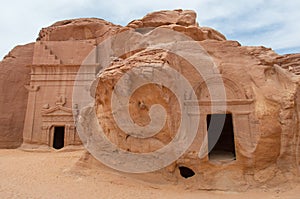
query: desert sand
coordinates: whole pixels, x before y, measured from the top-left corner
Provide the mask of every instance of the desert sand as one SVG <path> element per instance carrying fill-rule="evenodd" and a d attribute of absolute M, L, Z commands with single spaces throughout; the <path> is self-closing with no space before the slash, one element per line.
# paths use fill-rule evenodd
<path fill-rule="evenodd" d="M 139 180 L 126 174 L 123 174 L 106 167 L 101 168 L 84 166 L 77 163 L 84 153 L 84 149 L 76 150 L 65 150 L 56 151 L 52 150 L 42 151 L 26 151 L 18 149 L 14 149 L 8 150 L 4 149 L 0 151 L 0 198 L 96 198 L 102 198 L 109 199 L 116 198 L 120 199 L 139 198 L 162 198 L 166 199 L 187 198 L 191 199 L 208 198 L 271 198 L 298 199 L 300 196 L 300 184 L 291 184 L 280 187 L 268 189 L 265 186 L 255 190 L 249 190 L 245 192 L 226 192 L 218 191 L 190 190 L 182 186 L 171 184 L 150 183 L 145 180 Z"/>

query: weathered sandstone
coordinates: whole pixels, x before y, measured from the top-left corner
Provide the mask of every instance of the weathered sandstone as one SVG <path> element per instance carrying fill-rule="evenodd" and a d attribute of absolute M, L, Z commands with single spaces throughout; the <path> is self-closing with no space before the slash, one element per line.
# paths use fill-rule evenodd
<path fill-rule="evenodd" d="M 90 114 L 94 111 L 96 115 L 96 124 L 101 125 L 106 136 L 118 149 L 112 152 L 116 154 L 128 153 L 139 154 L 155 152 L 172 142 L 182 122 L 181 117 L 186 116 L 189 122 L 198 117 L 198 121 L 185 124 L 187 134 L 195 130 L 196 134 L 191 145 L 179 158 L 157 172 L 169 182 L 185 184 L 192 189 L 243 190 L 259 186 L 273 186 L 299 179 L 300 171 L 300 132 L 299 128 L 300 98 L 300 54 L 278 55 L 271 49 L 259 46 L 255 47 L 242 46 L 236 41 L 227 40 L 224 35 L 213 29 L 199 26 L 196 20 L 196 13 L 188 10 L 176 10 L 150 13 L 141 19 L 132 21 L 125 27 L 118 26 L 100 19 L 80 19 L 61 21 L 41 30 L 36 42 L 28 45 L 17 47 L 8 54 L 0 64 L 0 86 L 1 90 L 0 105 L 0 148 L 16 148 L 23 142 L 23 146 L 42 145 L 59 149 L 67 145 L 78 145 L 83 144 L 91 149 L 100 149 L 104 156 L 110 153 L 106 146 L 90 147 L 97 129 L 95 123 L 90 123 Z M 151 123 L 151 115 L 159 110 L 151 108 L 159 103 L 166 113 L 165 122 L 159 132 L 150 137 L 142 138 L 131 132 L 124 131 L 118 124 L 115 116 L 119 109 L 112 110 L 112 94 L 116 94 L 116 99 L 121 101 L 125 97 L 129 98 L 129 118 L 133 121 L 136 129 L 146 127 Z M 211 131 L 207 128 L 214 115 L 226 116 L 224 127 L 220 138 L 215 147 L 209 149 Z M 73 94 L 74 83 L 79 76 L 82 94 L 95 96 L 95 104 L 87 110 L 75 101 Z M 154 82 L 157 72 L 164 72 L 164 82 L 160 84 L 152 83 L 141 86 L 132 93 L 125 90 L 136 82 L 136 77 L 143 77 Z M 195 93 L 196 100 L 190 90 L 182 90 L 183 98 L 179 98 L 172 90 L 162 84 L 177 85 L 178 90 L 185 88 L 179 76 L 171 76 L 171 71 L 185 78 Z M 79 138 L 74 120 L 74 114 L 77 124 L 81 122 L 84 128 L 89 130 L 84 137 Z M 132 161 L 117 158 L 114 165 L 135 165 Z M 117 83 L 125 75 L 129 76 L 124 80 L 129 84 L 119 88 Z M 95 164 L 95 159 L 88 153 L 82 160 Z M 202 75 L 194 68 L 197 63 L 203 67 Z M 153 164 L 142 158 L 140 167 Z M 183 141 L 176 146 L 175 155 L 187 138 L 183 137 Z M 219 93 L 220 79 L 226 98 Z M 135 71 L 136 76 L 128 75 L 129 71 Z M 78 74 L 78 70 L 83 67 L 85 72 Z M 107 41 L 105 48 L 101 47 L 103 41 Z M 202 47 L 200 51 L 194 45 Z M 197 129 L 192 128 L 198 123 Z M 214 104 L 217 108 L 212 110 Z"/>

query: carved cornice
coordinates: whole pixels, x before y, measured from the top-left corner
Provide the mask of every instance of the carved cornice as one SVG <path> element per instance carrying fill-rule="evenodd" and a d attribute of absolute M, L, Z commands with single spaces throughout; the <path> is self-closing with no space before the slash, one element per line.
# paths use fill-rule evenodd
<path fill-rule="evenodd" d="M 58 105 L 52 108 L 42 110 L 42 114 L 43 118 L 45 116 L 73 116 L 73 113 L 71 108 L 64 107 L 60 105 Z"/>
<path fill-rule="evenodd" d="M 193 100 L 186 100 L 184 103 L 184 105 L 189 106 L 209 106 L 213 105 L 217 106 L 230 105 L 246 105 L 251 104 L 255 101 L 252 99 L 235 99 L 231 100 L 232 99 L 224 101 L 220 100 L 209 101 L 199 100 L 201 101 Z"/>

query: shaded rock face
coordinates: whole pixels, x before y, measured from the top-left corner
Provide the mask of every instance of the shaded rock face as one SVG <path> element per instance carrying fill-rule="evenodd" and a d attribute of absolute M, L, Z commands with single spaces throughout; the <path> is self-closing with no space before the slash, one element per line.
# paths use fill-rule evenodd
<path fill-rule="evenodd" d="M 0 64 L 1 69 L 0 124 L 0 148 L 11 148 L 20 146 L 23 137 L 26 144 L 42 144 L 51 146 L 55 125 L 64 126 L 63 114 L 68 114 L 67 134 L 68 144 L 80 143 L 76 138 L 71 112 L 73 104 L 72 98 L 74 75 L 85 58 L 96 45 L 109 38 L 129 31 L 131 36 L 112 40 L 109 47 L 100 52 L 110 56 L 110 62 L 104 62 L 100 56 L 94 56 L 88 72 L 92 71 L 99 81 L 95 87 L 96 102 L 94 107 L 97 117 L 97 121 L 102 127 L 107 138 L 118 148 L 114 153 L 125 151 L 132 153 L 150 153 L 161 149 L 176 137 L 178 128 L 182 125 L 182 116 L 190 117 L 191 121 L 195 116 L 199 116 L 197 129 L 190 129 L 194 124 L 185 124 L 187 132 L 196 130 L 196 135 L 188 149 L 176 159 L 157 172 L 169 181 L 184 184 L 191 188 L 200 189 L 241 190 L 262 185 L 273 186 L 299 177 L 300 160 L 299 105 L 300 96 L 299 81 L 299 54 L 280 56 L 270 49 L 263 47 L 242 47 L 238 42 L 226 40 L 225 36 L 213 29 L 199 26 L 196 21 L 196 13 L 188 10 L 176 10 L 150 13 L 140 20 L 134 20 L 124 27 L 118 26 L 100 19 L 78 19 L 61 21 L 41 30 L 36 43 L 14 48 Z M 177 85 L 181 89 L 179 76 L 169 76 L 168 72 L 175 71 L 185 78 L 192 88 L 196 98 L 192 98 L 190 91 L 182 90 L 183 98 L 178 98 L 171 88 L 154 82 L 138 87 L 129 97 L 128 104 L 129 116 L 136 126 L 145 127 L 151 123 L 152 106 L 159 104 L 165 111 L 166 117 L 161 129 L 156 134 L 142 139 L 126 132 L 116 123 L 112 109 L 112 93 L 126 94 L 126 88 L 117 89 L 117 83 L 128 71 L 139 71 L 142 76 L 151 80 L 160 70 L 165 72 L 164 84 Z M 224 131 L 220 137 L 221 141 L 216 143 L 216 148 L 210 148 L 210 131 L 208 127 L 214 114 L 226 116 Z M 201 63 L 204 70 L 202 75 L 193 65 Z M 131 86 L 136 80 L 130 76 L 125 81 Z M 220 79 L 225 98 L 218 92 Z M 172 38 L 170 31 L 185 36 Z M 175 47 L 168 50 L 164 49 L 165 43 Z M 190 44 L 195 44 L 203 49 L 200 52 Z M 201 59 L 191 62 L 189 58 L 196 58 L 205 55 Z M 179 142 L 173 154 L 183 146 Z M 123 160 L 115 160 L 120 164 L 129 164 Z M 32 92 L 29 96 L 24 84 Z M 156 38 L 155 42 L 146 38 Z M 125 46 L 132 42 L 135 46 Z M 181 52 L 180 56 L 172 51 Z M 217 109 L 211 109 L 214 103 Z M 153 43 L 160 44 L 153 48 Z M 143 163 L 150 164 L 146 159 Z M 188 40 L 181 39 L 187 36 Z M 116 98 L 121 99 L 121 94 Z"/>
<path fill-rule="evenodd" d="M 0 63 L 0 91 L 1 89 L 0 102 L 0 148 L 15 148 L 21 145 L 23 136 L 22 134 L 23 130 L 26 110 L 27 105 L 28 93 L 24 86 L 24 85 L 29 83 L 29 78 L 30 68 L 25 66 L 32 64 L 32 62 L 34 43 L 22 46 L 18 46 L 13 49 Z"/>

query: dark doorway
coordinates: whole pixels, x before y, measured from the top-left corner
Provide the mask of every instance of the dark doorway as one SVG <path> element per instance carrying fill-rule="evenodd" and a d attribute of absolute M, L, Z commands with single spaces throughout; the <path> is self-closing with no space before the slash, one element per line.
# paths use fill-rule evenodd
<path fill-rule="evenodd" d="M 180 173 L 180 175 L 185 178 L 189 178 L 195 175 L 194 171 L 191 169 L 187 167 L 181 166 L 179 167 Z"/>
<path fill-rule="evenodd" d="M 55 126 L 54 129 L 53 144 L 53 148 L 58 149 L 60 149 L 64 147 L 64 138 L 65 130 L 64 126 Z"/>
<path fill-rule="evenodd" d="M 214 114 L 210 115 L 207 115 L 207 129 L 208 133 L 209 159 L 212 160 L 235 160 L 236 158 L 235 146 L 234 139 L 234 132 L 233 128 L 232 115 L 230 114 Z"/>

